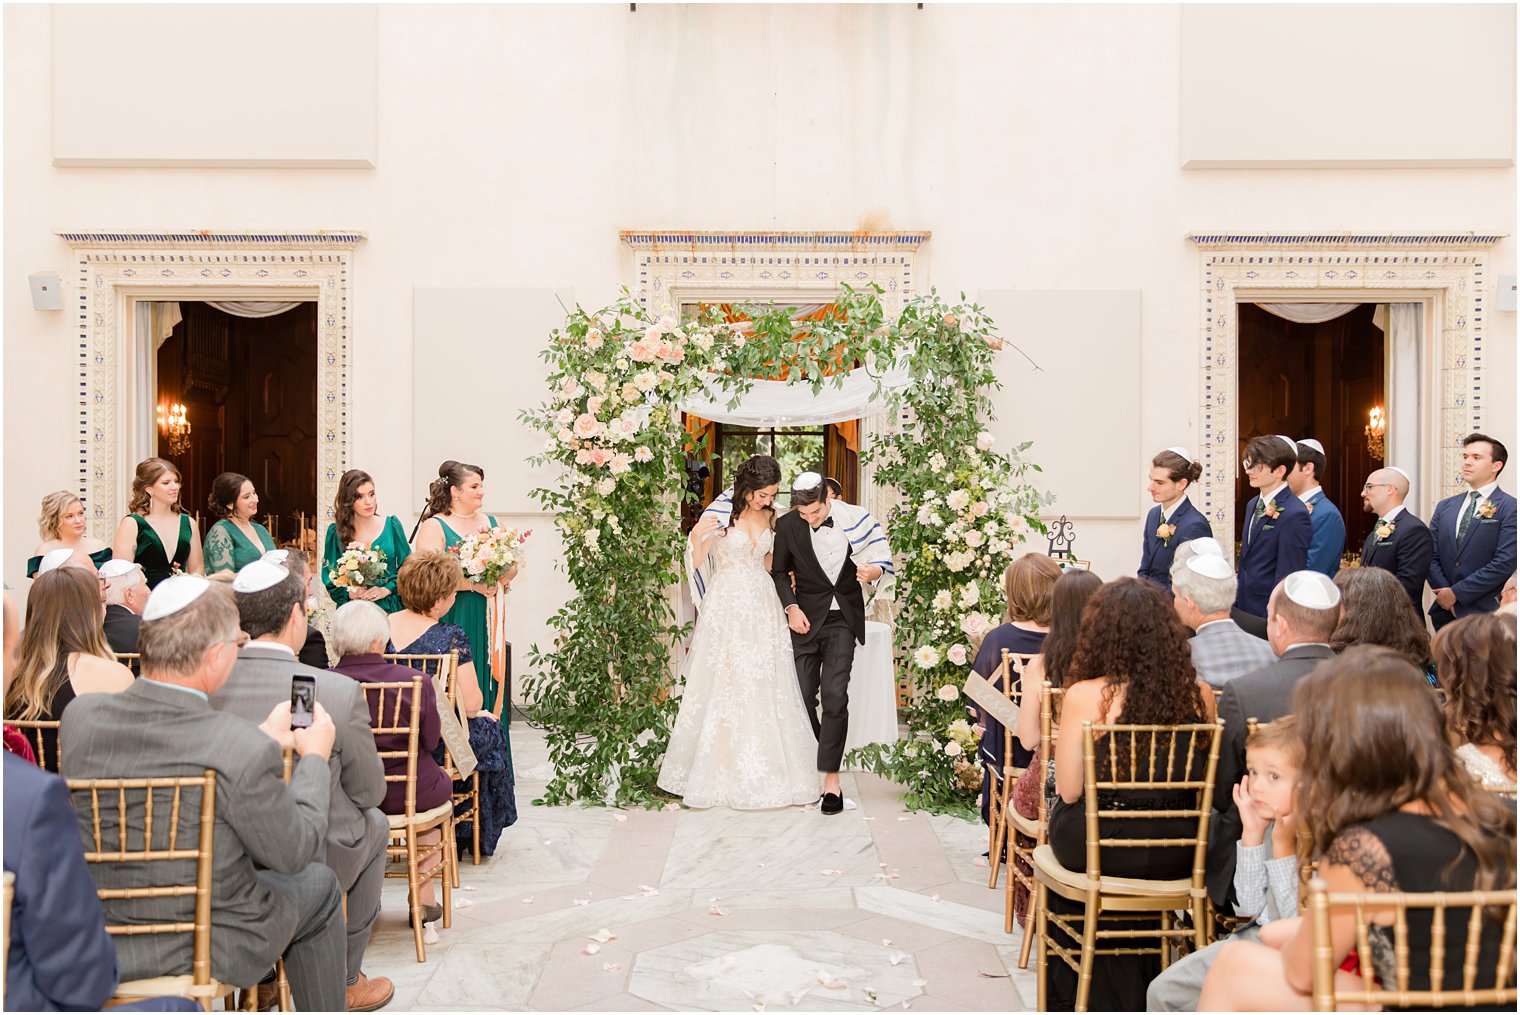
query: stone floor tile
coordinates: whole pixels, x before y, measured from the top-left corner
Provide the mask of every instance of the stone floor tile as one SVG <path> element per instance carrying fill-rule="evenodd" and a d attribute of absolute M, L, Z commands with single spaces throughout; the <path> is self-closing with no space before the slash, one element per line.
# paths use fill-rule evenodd
<path fill-rule="evenodd" d="M 569 1010 L 584 1011 L 665 1011 L 672 1010 L 631 994 L 621 993 Z"/>
<path fill-rule="evenodd" d="M 928 981 L 927 991 L 954 1004 L 975 1010 L 1013 1010 L 1021 1006 L 1022 1001 L 1008 974 L 1002 958 L 994 946 L 983 942 L 958 940 L 916 951 L 914 955 L 922 977 Z"/>

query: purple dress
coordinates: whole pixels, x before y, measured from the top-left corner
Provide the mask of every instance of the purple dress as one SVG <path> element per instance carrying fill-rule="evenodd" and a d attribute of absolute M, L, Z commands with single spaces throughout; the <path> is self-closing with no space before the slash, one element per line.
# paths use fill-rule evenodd
<path fill-rule="evenodd" d="M 430 679 L 424 679 L 422 686 L 415 808 L 418 813 L 450 801 L 450 782 L 432 754 L 441 742 L 440 722 L 435 693 Z M 408 682 L 420 675 L 419 671 L 385 661 L 380 654 L 352 654 L 344 657 L 331 669 L 360 683 Z M 387 781 L 385 797 L 380 806 L 387 815 L 405 815 L 405 781 Z M 406 751 L 408 747 L 406 734 L 376 734 L 376 749 L 381 752 Z M 387 777 L 406 775 L 407 759 L 403 757 L 383 759 Z M 377 697 L 367 696 L 372 722 L 376 719 Z M 410 690 L 402 692 L 404 716 L 410 707 Z M 394 700 L 387 691 L 385 697 L 388 704 Z"/>

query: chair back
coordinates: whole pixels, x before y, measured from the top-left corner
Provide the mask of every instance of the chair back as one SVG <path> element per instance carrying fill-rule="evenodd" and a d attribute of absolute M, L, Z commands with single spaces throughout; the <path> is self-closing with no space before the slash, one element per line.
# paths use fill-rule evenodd
<path fill-rule="evenodd" d="M 208 768 L 200 776 L 120 779 L 72 779 L 67 782 L 76 812 L 90 820 L 84 857 L 97 884 L 98 894 L 107 911 L 106 931 L 114 935 L 192 935 L 192 981 L 200 987 L 211 983 L 211 954 L 210 947 L 216 771 Z M 192 899 L 192 920 L 163 919 L 151 922 L 110 923 L 111 914 L 131 911 L 130 901 L 169 898 Z M 194 878 L 188 885 L 182 873 L 186 862 L 194 862 Z M 189 836 L 181 834 L 181 826 L 195 829 Z M 131 887 L 115 887 L 118 881 L 131 881 Z M 125 907 L 110 904 L 128 902 Z"/>
<path fill-rule="evenodd" d="M 457 698 L 457 682 L 459 671 L 459 652 L 455 650 L 444 654 L 389 653 L 382 656 L 386 661 L 425 673 L 430 677 L 441 677 L 447 702 L 447 707 L 464 725 L 465 721 L 458 711 Z M 448 741 L 445 737 L 440 741 L 443 745 L 444 758 L 443 767 L 452 780 L 460 778 L 453 754 L 448 745 Z M 445 707 L 441 701 L 438 705 L 440 712 L 444 711 Z"/>
<path fill-rule="evenodd" d="M 1026 672 L 1030 664 L 1039 654 L 1014 653 L 1007 649 L 1003 649 L 996 675 L 1001 684 L 1001 689 L 1007 699 L 1016 707 L 1021 707 L 1025 696 L 1024 682 Z M 1003 728 L 1003 765 L 1005 772 L 1011 773 L 1017 770 L 1013 764 L 1015 731 L 1010 725 Z"/>
<path fill-rule="evenodd" d="M 38 767 L 48 771 L 58 772 L 61 755 L 61 720 L 23 719 L 6 719 L 4 724 L 19 729 L 32 746 Z M 53 745 L 50 752 L 49 744 Z"/>
<path fill-rule="evenodd" d="M 420 719 L 423 677 L 417 676 L 408 681 L 365 683 L 359 685 L 370 711 L 372 733 L 377 737 L 406 735 L 406 749 L 377 750 L 381 761 L 405 759 L 405 774 L 393 774 L 388 770 L 384 778 L 387 783 L 400 782 L 405 784 L 405 814 L 409 819 L 415 815 Z"/>
<path fill-rule="evenodd" d="M 1140 849 L 1187 848 L 1193 851 L 1191 876 L 1195 893 L 1204 890 L 1205 858 L 1215 776 L 1223 728 L 1221 722 L 1172 725 L 1137 725 L 1095 724 L 1085 719 L 1082 723 L 1088 878 L 1101 880 L 1101 856 L 1104 849 Z M 1101 834 L 1105 825 L 1144 820 L 1170 820 L 1192 831 L 1172 836 Z M 1152 807 L 1132 807 L 1123 796 L 1143 792 L 1162 794 Z M 1096 746 L 1102 737 L 1108 749 L 1106 771 L 1100 776 Z"/>
<path fill-rule="evenodd" d="M 1064 688 L 1054 688 L 1048 680 L 1041 685 L 1040 698 L 1040 732 L 1039 763 L 1041 775 L 1039 798 L 1039 820 L 1041 828 L 1040 845 L 1048 839 L 1048 829 L 1050 798 L 1046 791 L 1049 779 L 1050 763 L 1053 758 L 1058 730 L 1054 723 L 1054 713 L 1064 692 Z"/>
<path fill-rule="evenodd" d="M 1336 1011 L 1338 1004 L 1402 1007 L 1471 1008 L 1480 1005 L 1513 1006 L 1517 999 L 1515 975 L 1517 890 L 1428 893 L 1335 893 L 1318 877 L 1309 888 L 1309 910 L 1313 939 L 1313 996 L 1315 1010 Z M 1344 987 L 1336 983 L 1337 964 L 1331 937 L 1331 912 L 1352 909 L 1356 927 L 1360 990 Z M 1369 928 L 1373 915 L 1393 912 L 1392 933 L 1396 975 L 1394 983 L 1378 983 L 1373 965 Z M 1423 989 L 1412 989 L 1411 962 L 1429 957 Z M 1448 958 L 1461 957 L 1460 984 L 1448 981 Z"/>
<path fill-rule="evenodd" d="M 141 657 L 140 653 L 114 653 L 114 657 L 116 661 L 126 666 L 131 672 L 134 677 L 140 677 L 142 672 L 141 665 Z"/>

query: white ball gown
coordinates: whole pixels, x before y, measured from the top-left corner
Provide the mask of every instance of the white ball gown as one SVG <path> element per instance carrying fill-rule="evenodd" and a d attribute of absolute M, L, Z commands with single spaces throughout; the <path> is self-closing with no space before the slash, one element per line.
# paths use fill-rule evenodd
<path fill-rule="evenodd" d="M 764 809 L 811 803 L 819 798 L 820 776 L 816 767 L 817 746 L 797 681 L 790 631 L 765 560 L 773 545 L 774 534 L 766 529 L 755 542 L 741 529 L 730 526 L 712 549 L 713 573 L 686 660 L 680 708 L 657 784 L 697 808 L 725 806 L 737 809 Z"/>

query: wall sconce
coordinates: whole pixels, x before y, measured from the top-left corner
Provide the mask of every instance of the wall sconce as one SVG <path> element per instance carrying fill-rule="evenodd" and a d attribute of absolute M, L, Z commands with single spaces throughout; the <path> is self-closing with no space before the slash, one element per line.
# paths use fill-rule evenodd
<path fill-rule="evenodd" d="M 1375 459 L 1382 461 L 1385 456 L 1385 444 L 1386 418 L 1383 409 L 1379 406 L 1375 406 L 1369 412 L 1369 422 L 1364 431 L 1369 454 Z"/>
<path fill-rule="evenodd" d="M 176 457 L 184 455 L 189 449 L 192 428 L 187 419 L 187 409 L 184 404 L 175 402 L 167 406 L 161 403 L 157 409 L 157 423 L 162 437 L 167 443 L 169 454 Z"/>

